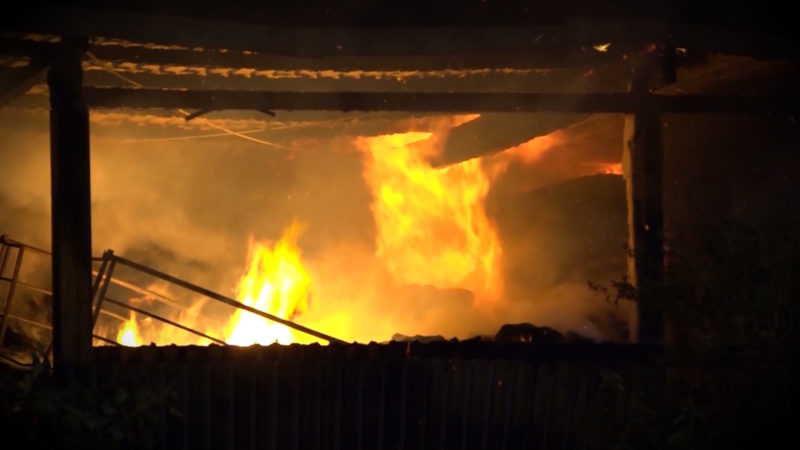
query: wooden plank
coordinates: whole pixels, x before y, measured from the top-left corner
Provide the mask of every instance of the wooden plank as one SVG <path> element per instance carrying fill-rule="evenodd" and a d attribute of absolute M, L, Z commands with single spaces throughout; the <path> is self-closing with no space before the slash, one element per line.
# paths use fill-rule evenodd
<path fill-rule="evenodd" d="M 288 92 L 217 90 L 190 91 L 175 90 L 109 88 L 90 87 L 84 89 L 89 105 L 94 108 L 164 108 L 265 110 L 388 111 L 445 112 L 475 113 L 486 112 L 536 112 L 540 111 L 590 113 L 634 113 L 640 111 L 658 111 L 664 113 L 721 113 L 766 114 L 792 113 L 800 109 L 800 98 L 794 95 L 766 96 L 659 95 L 644 93 L 576 94 L 506 93 L 437 93 L 377 92 Z"/>
<path fill-rule="evenodd" d="M 87 43 L 85 39 L 68 38 L 63 41 L 55 55 L 48 77 L 51 103 L 50 123 L 51 151 L 52 239 L 54 368 L 57 378 L 63 383 L 68 382 L 70 368 L 91 363 L 91 281 L 91 244 L 89 142 L 89 118 L 88 109 L 82 89 L 82 71 L 81 62 Z"/>

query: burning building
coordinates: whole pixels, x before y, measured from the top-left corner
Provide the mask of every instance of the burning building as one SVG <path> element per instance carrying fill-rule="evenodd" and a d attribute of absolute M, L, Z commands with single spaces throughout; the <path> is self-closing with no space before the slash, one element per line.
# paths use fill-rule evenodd
<path fill-rule="evenodd" d="M 112 364 L 142 364 L 149 376 L 182 384 L 184 393 L 184 418 L 171 425 L 169 439 L 193 445 L 194 431 L 211 427 L 211 413 L 199 418 L 186 412 L 200 407 L 231 422 L 201 439 L 220 443 L 226 433 L 253 444 L 268 442 L 311 448 L 323 442 L 408 444 L 414 442 L 486 446 L 490 435 L 514 446 L 555 439 L 567 447 L 574 409 L 586 408 L 587 383 L 555 367 L 539 368 L 540 349 L 490 339 L 504 324 L 535 324 L 511 340 L 548 344 L 557 331 L 580 358 L 641 358 L 642 347 L 619 351 L 622 342 L 659 343 L 666 333 L 662 310 L 638 298 L 607 299 L 598 288 L 624 278 L 639 288 L 661 283 L 670 254 L 697 250 L 693 231 L 725 220 L 774 215 L 797 180 L 783 168 L 796 167 L 797 157 L 784 149 L 796 144 L 794 86 L 797 70 L 793 41 L 779 34 L 729 29 L 726 23 L 696 23 L 637 9 L 623 13 L 579 8 L 541 16 L 542 8 L 475 4 L 453 15 L 428 4 L 428 16 L 369 14 L 349 16 L 333 6 L 314 13 L 252 6 L 253 16 L 218 17 L 199 10 L 195 14 L 69 7 L 24 11 L 4 25 L 0 51 L 3 74 L 0 232 L 5 233 L 0 273 L 7 285 L 0 341 L 12 334 L 53 346 L 55 369 L 92 364 L 112 379 Z M 269 436 L 255 430 L 259 421 L 241 411 L 248 398 L 268 409 Z M 554 384 L 546 393 L 535 378 L 541 374 Z M 204 385 L 235 384 L 227 394 Z M 755 193 L 771 193 L 772 209 Z M 206 382 L 188 375 L 196 367 Z"/>

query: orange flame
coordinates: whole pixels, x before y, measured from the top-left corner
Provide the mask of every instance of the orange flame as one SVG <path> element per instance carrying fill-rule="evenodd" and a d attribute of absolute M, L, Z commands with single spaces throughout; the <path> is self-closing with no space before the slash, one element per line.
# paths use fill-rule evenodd
<path fill-rule="evenodd" d="M 138 329 L 135 312 L 131 312 L 130 319 L 126 322 L 124 326 L 118 333 L 117 338 L 117 342 L 125 346 L 129 346 L 134 347 L 142 345 L 142 339 Z"/>
<path fill-rule="evenodd" d="M 459 287 L 472 290 L 480 300 L 496 299 L 500 292 L 499 263 L 501 249 L 498 237 L 485 213 L 483 203 L 490 184 L 478 158 L 440 169 L 433 168 L 425 159 L 437 150 L 429 132 L 408 132 L 360 139 L 355 142 L 372 157 L 367 159 L 364 176 L 373 193 L 372 209 L 377 229 L 376 253 L 398 283 L 434 284 L 439 287 Z"/>
<path fill-rule="evenodd" d="M 306 310 L 310 293 L 310 279 L 300 260 L 300 251 L 297 245 L 297 240 L 302 232 L 302 226 L 295 222 L 286 229 L 280 241 L 271 247 L 267 243 L 259 242 L 251 243 L 249 254 L 249 269 L 240 281 L 237 291 L 238 300 L 249 306 L 284 319 L 290 319 Z M 294 340 L 293 331 L 287 327 L 252 313 L 237 309 L 225 329 L 226 343 L 234 345 L 271 344 L 275 342 L 286 345 Z"/>
<path fill-rule="evenodd" d="M 598 165 L 598 169 L 599 173 L 605 174 L 622 175 L 623 173 L 622 167 L 622 163 L 608 163 L 602 164 L 602 163 Z"/>

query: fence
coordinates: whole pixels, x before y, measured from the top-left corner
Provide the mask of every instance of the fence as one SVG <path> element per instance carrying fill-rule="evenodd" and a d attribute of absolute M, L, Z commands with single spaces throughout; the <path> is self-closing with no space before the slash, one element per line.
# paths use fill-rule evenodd
<path fill-rule="evenodd" d="M 634 373 L 653 355 L 636 346 L 608 346 L 593 344 L 536 346 L 465 342 L 409 343 L 253 347 L 249 348 L 185 347 L 101 348 L 90 378 L 97 384 L 143 386 L 168 393 L 151 411 L 163 428 L 158 432 L 160 448 L 279 449 L 580 449 L 594 446 L 589 440 L 600 413 L 602 422 L 624 425 L 632 398 L 615 394 L 606 388 L 605 372 L 610 366 L 619 372 Z"/>

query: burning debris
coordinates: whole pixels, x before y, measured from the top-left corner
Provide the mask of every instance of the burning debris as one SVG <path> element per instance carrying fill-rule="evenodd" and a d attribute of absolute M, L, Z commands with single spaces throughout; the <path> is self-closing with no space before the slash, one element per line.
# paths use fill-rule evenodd
<path fill-rule="evenodd" d="M 129 320 L 125 322 L 117 335 L 117 342 L 122 345 L 131 347 L 135 347 L 143 345 L 143 341 L 139 331 L 135 312 L 131 312 Z"/>
<path fill-rule="evenodd" d="M 307 310 L 311 289 L 310 277 L 301 263 L 297 241 L 303 230 L 303 226 L 294 221 L 285 231 L 281 239 L 272 246 L 262 242 L 251 242 L 248 271 L 241 279 L 237 290 L 238 300 L 247 305 L 284 319 L 290 320 Z M 290 328 L 238 308 L 225 328 L 226 343 L 243 346 L 255 344 L 267 345 L 276 342 L 286 345 L 294 340 L 293 333 Z"/>

